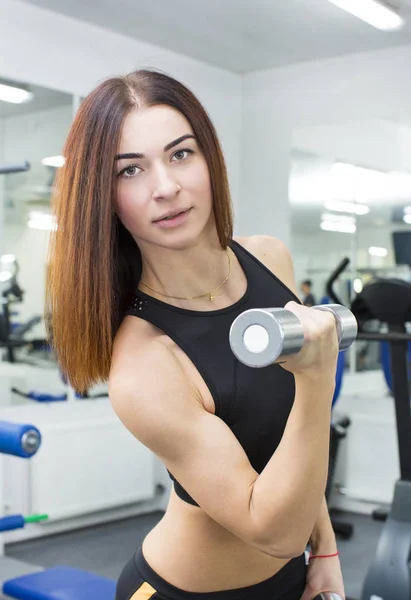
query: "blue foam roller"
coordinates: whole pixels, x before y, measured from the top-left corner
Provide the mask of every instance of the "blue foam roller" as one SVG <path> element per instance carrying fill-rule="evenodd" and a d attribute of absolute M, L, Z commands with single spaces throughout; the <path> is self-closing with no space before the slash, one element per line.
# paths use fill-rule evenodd
<path fill-rule="evenodd" d="M 10 422 L 0 421 L 0 453 L 8 454 L 24 458 L 28 458 L 34 455 L 40 446 L 41 440 L 41 435 L 38 429 L 32 425 L 28 424 L 21 424 Z"/>
<path fill-rule="evenodd" d="M 6 517 L 0 518 L 0 532 L 10 531 L 15 529 L 24 528 L 25 524 L 24 516 L 20 515 L 13 515 Z"/>
<path fill-rule="evenodd" d="M 115 596 L 116 582 L 107 578 L 89 573 L 83 570 L 66 567 L 56 567 L 44 571 L 16 578 L 5 582 L 3 586 L 3 593 L 18 600 L 114 600 Z"/>

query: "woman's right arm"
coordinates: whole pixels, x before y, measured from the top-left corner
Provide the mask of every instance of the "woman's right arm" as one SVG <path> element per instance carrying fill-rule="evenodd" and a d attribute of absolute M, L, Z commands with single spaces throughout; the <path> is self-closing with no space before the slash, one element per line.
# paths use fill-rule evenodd
<path fill-rule="evenodd" d="M 296 396 L 281 442 L 260 476 L 252 467 L 242 447 L 228 426 L 220 419 L 205 410 L 199 392 L 188 379 L 172 351 L 154 338 L 143 344 L 120 342 L 115 348 L 109 384 L 110 399 L 118 416 L 133 435 L 156 454 L 172 474 L 210 517 L 245 542 L 270 555 L 280 558 L 296 557 L 303 552 L 319 512 L 325 489 L 328 467 L 328 452 L 331 400 L 333 395 L 335 369 L 323 369 L 314 361 L 327 354 L 326 366 L 332 364 L 333 349 L 329 346 L 334 344 L 331 322 L 335 330 L 334 318 L 326 312 L 311 319 L 305 313 L 308 335 L 312 339 L 311 354 L 302 352 L 300 362 L 290 361 L 285 367 L 295 372 Z M 291 307 L 299 316 L 309 309 L 296 305 Z"/>

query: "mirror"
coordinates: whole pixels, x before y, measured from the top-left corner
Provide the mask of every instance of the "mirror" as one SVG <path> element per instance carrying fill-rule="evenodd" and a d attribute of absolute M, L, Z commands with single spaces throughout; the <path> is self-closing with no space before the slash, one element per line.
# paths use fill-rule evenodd
<path fill-rule="evenodd" d="M 0 257 L 0 278 L 6 279 L 7 270 L 13 265 L 13 280 L 22 293 L 16 296 L 6 291 L 7 281 L 2 282 L 3 313 L 8 312 L 12 337 L 35 341 L 45 339 L 44 310 L 46 259 L 49 232 L 54 226 L 50 210 L 50 201 L 56 170 L 62 163 L 62 148 L 73 117 L 74 100 L 71 95 L 22 82 L 0 79 Z M 29 348 L 27 344 L 16 345 L 16 360 L 29 360 Z"/>
<path fill-rule="evenodd" d="M 302 128 L 294 130 L 289 192 L 292 218 L 291 248 L 295 262 L 297 281 L 311 279 L 317 303 L 323 300 L 326 279 L 344 256 L 350 259 L 349 270 L 340 276 L 335 289 L 344 302 L 349 304 L 352 297 L 371 279 L 378 277 L 395 277 L 411 281 L 411 123 L 389 121 L 384 118 L 343 124 Z M 381 368 L 379 344 L 360 341 L 355 344 L 355 356 L 351 352 L 352 369 L 359 370 L 377 369 Z"/>

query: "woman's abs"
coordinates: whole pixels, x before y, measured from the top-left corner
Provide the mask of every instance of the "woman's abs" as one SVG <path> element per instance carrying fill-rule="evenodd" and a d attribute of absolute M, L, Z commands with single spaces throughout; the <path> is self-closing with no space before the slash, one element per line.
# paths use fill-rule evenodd
<path fill-rule="evenodd" d="M 201 508 L 193 506 L 181 500 L 172 489 L 169 503 L 165 515 L 144 540 L 142 549 L 145 559 L 154 571 L 172 585 L 183 590 L 199 593 L 228 590 L 254 585 L 275 575 L 288 561 L 287 559 L 278 559 L 265 554 L 242 541 L 210 518 Z"/>

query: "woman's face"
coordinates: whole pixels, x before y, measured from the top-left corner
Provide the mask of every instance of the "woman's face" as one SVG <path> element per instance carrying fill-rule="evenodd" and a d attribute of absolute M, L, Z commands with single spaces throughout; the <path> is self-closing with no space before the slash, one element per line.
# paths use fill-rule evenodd
<path fill-rule="evenodd" d="M 161 105 L 132 111 L 126 116 L 115 164 L 115 172 L 117 183 L 117 195 L 115 209 L 120 219 L 142 249 L 145 244 L 152 244 L 169 248 L 179 248 L 190 247 L 214 222 L 212 206 L 212 196 L 208 166 L 197 142 L 190 124 L 180 112 L 168 106 Z M 175 215 L 183 211 L 177 218 L 163 219 L 169 215 Z"/>

